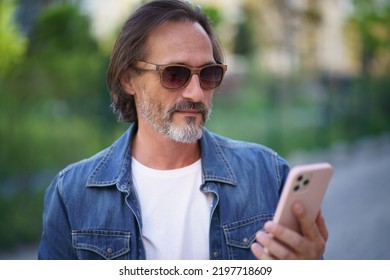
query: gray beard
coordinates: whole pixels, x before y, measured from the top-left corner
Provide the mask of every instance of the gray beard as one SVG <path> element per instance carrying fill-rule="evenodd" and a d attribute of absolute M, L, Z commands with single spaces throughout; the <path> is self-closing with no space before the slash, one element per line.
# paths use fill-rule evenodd
<path fill-rule="evenodd" d="M 160 103 L 149 100 L 147 102 L 136 99 L 137 111 L 146 119 L 149 124 L 151 124 L 156 131 L 172 140 L 182 143 L 196 143 L 202 136 L 205 123 L 209 117 L 211 110 L 202 103 L 196 103 L 182 102 L 174 106 L 167 111 L 164 112 Z M 196 117 L 186 117 L 186 123 L 184 127 L 180 127 L 173 124 L 173 115 L 175 111 L 188 108 L 197 109 L 202 113 L 203 120 L 198 126 L 196 123 Z"/>
<path fill-rule="evenodd" d="M 162 130 L 162 134 L 166 135 L 169 138 L 177 142 L 186 143 L 195 143 L 202 137 L 204 125 L 203 121 L 199 126 L 196 125 L 196 121 L 194 117 L 186 117 L 186 123 L 185 127 L 178 127 L 172 124 L 169 126 L 167 130 Z"/>

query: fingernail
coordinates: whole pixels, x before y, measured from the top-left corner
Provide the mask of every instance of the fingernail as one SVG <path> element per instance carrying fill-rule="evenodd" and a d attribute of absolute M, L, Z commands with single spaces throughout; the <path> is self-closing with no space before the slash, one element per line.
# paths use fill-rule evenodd
<path fill-rule="evenodd" d="M 265 236 L 265 232 L 263 231 L 258 231 L 256 234 L 256 238 L 259 242 L 260 241 L 264 240 Z"/>
<path fill-rule="evenodd" d="M 271 221 L 269 221 L 265 223 L 264 228 L 268 231 L 270 231 L 274 229 L 275 225 L 275 223 Z"/>

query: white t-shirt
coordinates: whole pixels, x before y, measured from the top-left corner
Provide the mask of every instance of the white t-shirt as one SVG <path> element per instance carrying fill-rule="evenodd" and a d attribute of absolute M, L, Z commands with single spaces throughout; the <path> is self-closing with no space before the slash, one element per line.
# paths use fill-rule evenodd
<path fill-rule="evenodd" d="M 146 259 L 166 259 L 170 260 L 181 259 L 209 259 L 209 238 L 210 212 L 212 200 L 212 194 L 206 195 L 199 190 L 202 180 L 202 173 L 201 160 L 183 168 L 171 170 L 157 170 L 144 166 L 133 158 L 132 163 L 132 173 L 133 179 L 140 203 L 142 220 L 143 224 L 142 231 L 142 236 L 146 252 Z"/>

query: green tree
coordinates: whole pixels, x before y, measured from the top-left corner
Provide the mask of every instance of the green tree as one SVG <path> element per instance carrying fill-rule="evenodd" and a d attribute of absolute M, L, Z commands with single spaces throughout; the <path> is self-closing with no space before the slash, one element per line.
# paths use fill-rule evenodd
<path fill-rule="evenodd" d="M 52 52 L 57 53 L 88 52 L 97 50 L 97 43 L 91 36 L 89 32 L 89 21 L 87 17 L 80 14 L 77 6 L 69 5 L 56 5 L 49 8 L 42 13 L 33 31 L 29 48 L 31 53 L 38 55 L 50 53 Z"/>
<path fill-rule="evenodd" d="M 237 27 L 237 31 L 236 35 L 234 39 L 234 46 L 233 53 L 248 57 L 255 51 L 256 47 L 254 40 L 255 35 L 252 27 L 253 25 L 252 18 L 254 15 L 249 6 L 245 6 L 242 8 L 243 16 L 242 20 L 238 23 Z"/>
<path fill-rule="evenodd" d="M 362 45 L 361 57 L 363 69 L 363 73 L 366 75 L 370 75 L 372 63 L 376 60 L 381 60 L 384 53 L 387 53 L 387 60 L 390 59 L 389 53 L 390 47 L 390 2 L 386 1 L 377 1 L 353 0 L 354 10 L 350 18 L 350 24 L 360 36 L 361 45 Z M 389 64 L 385 71 L 387 75 L 390 71 L 390 66 Z"/>
<path fill-rule="evenodd" d="M 0 218 L 1 224 L 0 249 L 27 242 L 35 242 L 39 240 L 43 199 L 43 189 L 48 186 L 56 171 L 70 163 L 93 154 L 110 143 L 115 136 L 113 132 L 115 125 L 103 127 L 108 115 L 114 119 L 109 110 L 109 95 L 105 89 L 105 69 L 108 58 L 102 56 L 93 37 L 89 33 L 89 23 L 86 16 L 81 15 L 77 7 L 65 5 L 52 5 L 41 12 L 34 27 L 27 53 L 0 83 L 0 201 Z"/>
<path fill-rule="evenodd" d="M 15 6 L 14 1 L 8 0 L 4 0 L 0 2 L 0 79 L 5 76 L 12 66 L 18 63 L 22 60 L 26 50 L 27 42 L 26 38 L 20 32 L 17 25 L 14 20 Z"/>
<path fill-rule="evenodd" d="M 215 28 L 216 27 L 218 26 L 222 19 L 222 17 L 218 8 L 213 6 L 202 6 L 202 11 L 209 17 L 212 22 Z"/>
<path fill-rule="evenodd" d="M 102 147 L 102 141 L 99 123 L 107 114 L 101 115 L 102 110 L 109 112 L 109 96 L 105 89 L 104 74 L 107 59 L 100 54 L 97 44 L 89 32 L 89 26 L 88 19 L 79 12 L 77 7 L 65 5 L 53 5 L 42 12 L 33 30 L 28 53 L 23 62 L 3 84 L 0 106 L 0 132 L 2 143 L 0 147 L 0 179 L 10 176 L 16 176 L 24 188 L 36 187 L 31 185 L 30 176 L 39 170 L 58 167 L 91 154 Z"/>

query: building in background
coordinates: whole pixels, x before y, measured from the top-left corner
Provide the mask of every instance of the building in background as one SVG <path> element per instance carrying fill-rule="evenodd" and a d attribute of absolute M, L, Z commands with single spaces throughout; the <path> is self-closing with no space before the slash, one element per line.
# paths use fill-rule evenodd
<path fill-rule="evenodd" d="M 357 67 L 352 54 L 353 50 L 348 41 L 345 26 L 348 19 L 351 5 L 349 0 L 331 0 L 323 1 L 295 0 L 285 1 L 281 0 L 265 1 L 243 0 L 243 4 L 251 16 L 251 20 L 255 27 L 255 32 L 260 48 L 258 58 L 259 63 L 268 71 L 276 75 L 288 75 L 298 71 L 316 71 L 346 75 L 356 73 Z"/>

